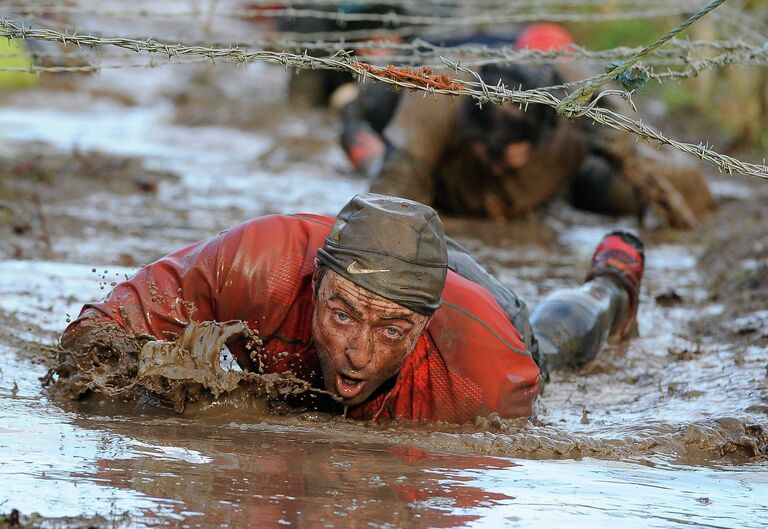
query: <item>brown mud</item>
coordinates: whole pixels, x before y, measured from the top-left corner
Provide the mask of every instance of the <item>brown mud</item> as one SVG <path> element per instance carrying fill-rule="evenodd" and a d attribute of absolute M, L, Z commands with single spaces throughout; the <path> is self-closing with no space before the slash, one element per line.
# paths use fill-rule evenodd
<path fill-rule="evenodd" d="M 135 158 L 108 156 L 98 152 L 84 152 L 74 149 L 68 153 L 61 153 L 45 144 L 5 145 L 0 154 L 0 229 L 3 235 L 0 239 L 0 259 L 58 258 L 70 250 L 57 244 L 66 237 L 83 237 L 90 229 L 118 234 L 118 226 L 110 225 L 109 217 L 88 219 L 70 205 L 85 196 L 97 196 L 102 193 L 115 197 L 137 196 L 149 202 L 156 200 L 159 183 L 173 181 L 178 178 L 170 172 L 146 169 L 141 160 Z M 122 265 L 136 264 L 132 256 L 126 252 L 120 259 Z"/>
<path fill-rule="evenodd" d="M 764 346 L 768 344 L 768 239 L 766 230 L 768 226 L 768 213 L 765 209 L 765 195 L 753 199 L 725 205 L 717 219 L 713 219 L 707 229 L 702 230 L 707 246 L 699 261 L 708 283 L 712 299 L 723 302 L 728 308 L 724 316 L 718 319 L 705 319 L 699 323 L 704 333 L 713 328 L 738 340 L 749 341 L 754 344 Z"/>
<path fill-rule="evenodd" d="M 617 219 L 576 211 L 558 200 L 521 221 L 504 225 L 468 219 L 446 218 L 446 228 L 504 283 L 518 291 L 531 307 L 548 292 L 583 281 L 591 251 L 603 233 L 617 227 L 638 229 L 647 247 L 648 267 L 641 295 L 638 339 L 608 347 L 581 371 L 554 373 L 531 419 L 478 418 L 474 424 L 359 423 L 321 412 L 286 412 L 267 403 L 302 386 L 284 377 L 273 380 L 238 372 L 222 352 L 221 334 L 204 325 L 191 331 L 211 346 L 192 353 L 190 346 L 168 341 L 148 348 L 137 342 L 132 358 L 103 354 L 79 358 L 89 375 L 78 380 L 77 392 L 96 382 L 116 394 L 72 402 L 42 387 L 39 379 L 61 362 L 58 336 L 84 303 L 97 299 L 137 266 L 255 215 L 306 211 L 331 215 L 366 184 L 355 179 L 336 143 L 333 117 L 323 111 L 290 110 L 284 103 L 287 74 L 280 68 L 215 66 L 103 72 L 101 76 L 49 79 L 31 92 L 0 96 L 0 151 L 3 161 L 0 256 L 0 512 L 41 513 L 40 526 L 56 526 L 66 515 L 89 524 L 95 511 L 117 526 L 256 527 L 597 527 L 621 521 L 628 527 L 764 527 L 768 525 L 767 390 L 768 299 L 765 201 L 768 195 L 764 182 L 717 174 L 703 166 L 718 208 L 692 231 L 643 229 L 634 219 Z M 163 35 L 163 22 L 146 21 L 132 33 Z M 93 29 L 128 31 L 98 24 Z"/>
<path fill-rule="evenodd" d="M 22 514 L 17 509 L 13 509 L 5 515 L 0 514 L 0 529 L 118 529 L 129 526 L 130 518 L 126 516 L 118 516 L 112 515 L 108 518 L 98 515 L 91 516 L 55 517 L 44 517 L 37 513 Z"/>
<path fill-rule="evenodd" d="M 282 403 L 290 396 L 305 393 L 327 393 L 287 374 L 259 374 L 240 370 L 226 351 L 226 342 L 236 336 L 246 336 L 255 359 L 259 356 L 260 338 L 243 322 L 191 323 L 174 341 L 153 340 L 149 337 L 129 337 L 113 324 L 103 323 L 90 324 L 58 348 L 58 363 L 44 378 L 44 385 L 52 381 L 51 394 L 55 399 L 78 400 L 92 397 L 170 407 L 182 414 L 192 405 L 186 416 L 204 416 L 206 409 L 216 408 L 218 413 L 236 416 L 241 412 L 269 417 L 271 403 Z M 725 458 L 736 461 L 747 461 L 752 458 L 768 458 L 768 429 L 759 424 L 749 424 L 734 418 L 722 418 L 679 425 L 669 424 L 651 424 L 634 428 L 628 437 L 585 435 L 571 432 L 540 418 L 509 420 L 493 414 L 488 417 L 478 417 L 473 424 L 464 426 L 434 423 L 414 424 L 400 421 L 399 426 L 406 432 L 402 442 L 410 441 L 408 432 L 430 432 L 424 449 L 437 449 L 478 454 L 558 458 L 587 456 L 620 459 L 667 455 L 682 461 L 714 461 Z M 589 412 L 584 409 L 581 422 L 589 424 Z M 315 417 L 327 416 L 319 412 Z"/>

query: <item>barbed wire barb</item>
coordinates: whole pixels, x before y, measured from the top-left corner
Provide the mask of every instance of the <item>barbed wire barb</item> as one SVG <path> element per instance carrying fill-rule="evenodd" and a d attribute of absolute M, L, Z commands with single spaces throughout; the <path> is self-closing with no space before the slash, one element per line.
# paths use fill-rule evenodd
<path fill-rule="evenodd" d="M 18 36 L 22 38 L 52 41 L 71 40 L 73 44 L 91 45 L 97 48 L 108 47 L 131 50 L 137 53 L 173 53 L 178 56 L 192 57 L 201 56 L 236 63 L 247 61 L 283 64 L 287 67 L 329 69 L 344 71 L 360 78 L 369 78 L 397 87 L 434 94 L 457 95 L 472 97 L 480 104 L 487 102 L 502 104 L 508 102 L 542 104 L 557 109 L 564 105 L 563 100 L 548 91 L 540 89 L 526 90 L 512 90 L 502 85 L 487 85 L 479 73 L 463 65 L 455 64 L 455 71 L 464 73 L 470 80 L 452 79 L 446 76 L 436 81 L 429 76 L 420 76 L 413 70 L 392 66 L 382 68 L 363 62 L 346 58 L 316 57 L 309 55 L 265 50 L 247 51 L 237 48 L 221 48 L 198 45 L 173 44 L 150 40 L 143 40 L 80 34 L 75 36 L 49 29 L 30 29 L 0 17 L 0 36 Z M 581 105 L 572 101 L 566 103 L 569 112 L 591 119 L 597 123 L 666 145 L 674 149 L 691 154 L 726 171 L 768 179 L 768 166 L 746 162 L 714 151 L 702 144 L 696 145 L 673 139 L 637 120 L 595 104 Z"/>
<path fill-rule="evenodd" d="M 620 75 L 628 70 L 640 60 L 648 55 L 668 41 L 725 2 L 725 0 L 713 0 L 712 2 L 666 33 L 657 40 L 595 80 L 585 85 L 580 89 L 563 99 L 557 109 L 557 113 L 565 115 L 570 115 L 570 106 L 575 103 L 581 105 L 589 101 L 602 86 L 615 79 Z"/>

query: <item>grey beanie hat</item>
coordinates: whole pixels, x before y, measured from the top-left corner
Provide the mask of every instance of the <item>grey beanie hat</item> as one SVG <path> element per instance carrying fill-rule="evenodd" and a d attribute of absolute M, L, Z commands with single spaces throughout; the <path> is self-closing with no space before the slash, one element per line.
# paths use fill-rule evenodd
<path fill-rule="evenodd" d="M 437 214 L 431 207 L 410 200 L 370 193 L 354 196 L 340 211 L 323 247 L 318 250 L 319 261 L 354 284 L 423 315 L 431 315 L 440 305 L 447 272 L 447 248 L 442 223 Z"/>

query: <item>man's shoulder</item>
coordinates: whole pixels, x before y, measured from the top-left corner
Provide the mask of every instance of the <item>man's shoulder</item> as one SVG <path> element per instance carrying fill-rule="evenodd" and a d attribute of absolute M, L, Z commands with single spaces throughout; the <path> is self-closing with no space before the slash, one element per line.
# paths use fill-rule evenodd
<path fill-rule="evenodd" d="M 251 218 L 233 226 L 219 233 L 216 237 L 222 240 L 225 245 L 250 252 L 257 250 L 261 253 L 272 249 L 278 252 L 287 250 L 286 245 L 297 249 L 302 246 L 316 246 L 318 249 L 329 232 L 333 222 L 333 218 L 320 215 L 304 213 L 295 214 L 272 214 Z"/>
<path fill-rule="evenodd" d="M 496 349 L 524 357 L 530 356 L 523 342 L 519 331 L 509 319 L 506 313 L 491 293 L 484 287 L 449 270 L 443 297 L 442 307 L 435 313 L 429 329 L 431 335 L 442 355 L 446 358 L 460 358 L 464 361 L 469 351 L 474 355 Z"/>
<path fill-rule="evenodd" d="M 282 328 L 281 333 L 291 338 L 298 338 L 300 334 L 292 322 L 303 321 L 303 317 L 311 291 L 311 277 L 315 269 L 315 257 L 331 227 L 328 217 L 309 214 L 285 215 L 278 214 L 254 218 L 239 224 L 222 233 L 215 259 L 207 266 L 215 266 L 218 282 L 221 287 L 219 313 L 223 319 L 242 319 L 253 323 L 263 335 L 268 336 Z"/>
<path fill-rule="evenodd" d="M 253 217 L 231 227 L 223 232 L 224 233 L 235 230 L 246 230 L 254 228 L 277 227 L 281 226 L 288 227 L 295 227 L 301 225 L 307 225 L 330 229 L 334 221 L 333 217 L 317 214 L 300 212 L 292 214 L 271 214 Z"/>

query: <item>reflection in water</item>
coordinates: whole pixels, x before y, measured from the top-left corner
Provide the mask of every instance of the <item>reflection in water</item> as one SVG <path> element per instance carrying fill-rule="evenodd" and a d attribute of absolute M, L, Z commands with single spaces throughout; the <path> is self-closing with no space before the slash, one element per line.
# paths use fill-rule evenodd
<path fill-rule="evenodd" d="M 538 461 L 433 452 L 405 445 L 358 440 L 365 426 L 332 419 L 317 431 L 314 423 L 292 419 L 274 423 L 232 424 L 208 418 L 185 419 L 148 410 L 150 415 L 123 415 L 108 404 L 101 416 L 93 409 L 60 413 L 50 422 L 62 431 L 57 444 L 53 430 L 38 424 L 39 433 L 37 451 L 21 462 L 15 449 L 3 472 L 33 478 L 11 482 L 5 492 L 22 510 L 58 514 L 76 504 L 80 510 L 99 509 L 110 502 L 131 515 L 133 526 L 161 527 L 175 519 L 190 527 L 449 527 L 544 526 L 595 527 L 619 518 L 628 527 L 763 527 L 768 521 L 768 465 L 710 468 L 680 466 L 657 461 L 644 464 L 597 461 Z M 56 448 L 63 457 L 53 465 L 49 462 Z M 28 401 L 14 409 L 39 405 Z M 329 430 L 343 430 L 345 435 L 332 435 Z"/>
<path fill-rule="evenodd" d="M 97 459 L 96 472 L 78 474 L 77 478 L 93 480 L 112 487 L 132 489 L 150 497 L 177 501 L 178 514 L 187 513 L 193 523 L 206 526 L 227 526 L 276 527 L 281 524 L 299 527 L 362 527 L 370 523 L 400 527 L 460 527 L 483 517 L 483 511 L 513 499 L 503 493 L 491 492 L 472 484 L 470 479 L 456 474 L 463 469 L 483 470 L 510 467 L 513 463 L 493 458 L 436 455 L 416 449 L 370 445 L 346 446 L 319 442 L 304 435 L 277 435 L 263 431 L 256 433 L 217 429 L 214 442 L 205 436 L 190 443 L 188 427 L 165 429 L 164 444 L 178 435 L 181 441 L 204 449 L 211 461 L 206 464 L 193 464 L 183 460 L 173 461 L 147 453 L 124 459 Z M 152 526 L 152 510 L 142 509 L 143 523 Z M 190 512 L 206 513 L 195 517 Z"/>

